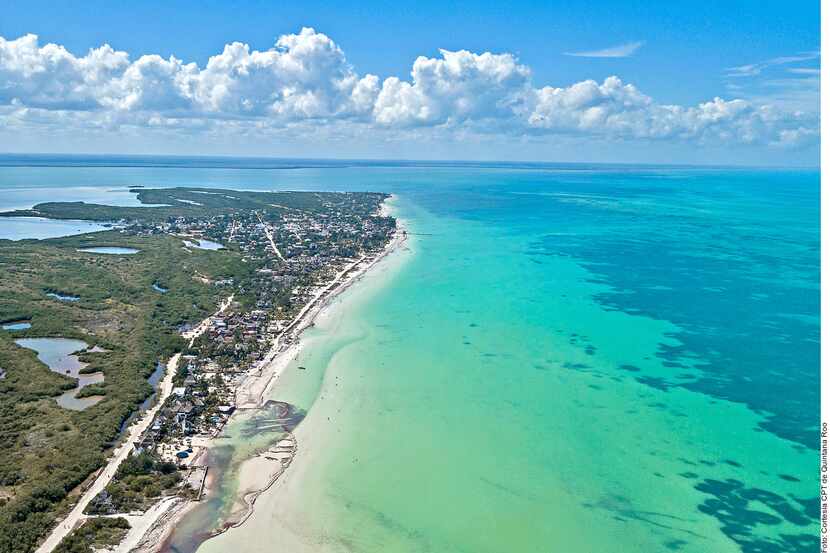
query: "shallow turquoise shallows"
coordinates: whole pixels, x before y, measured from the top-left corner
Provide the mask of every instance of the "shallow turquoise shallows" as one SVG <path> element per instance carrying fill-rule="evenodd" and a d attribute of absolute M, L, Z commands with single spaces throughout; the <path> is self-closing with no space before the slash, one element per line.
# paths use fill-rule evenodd
<path fill-rule="evenodd" d="M 237 462 L 273 438 L 252 439 L 247 417 L 232 422 L 214 460 L 224 480 L 216 501 L 184 518 L 173 537 L 171 550 L 210 553 L 349 551 L 375 553 L 422 552 L 809 552 L 818 547 L 817 446 L 819 359 L 819 180 L 817 171 L 749 170 L 581 166 L 330 165 L 303 169 L 199 169 L 197 160 L 181 168 L 54 168 L 54 175 L 76 185 L 80 182 L 177 185 L 193 183 L 250 189 L 384 190 L 396 193 L 396 210 L 411 232 L 407 245 L 335 301 L 304 338 L 304 349 L 273 390 L 273 399 L 292 403 L 307 414 L 295 431 L 300 451 L 286 474 L 257 500 L 255 513 L 244 525 L 200 544 L 205 534 L 220 525 L 234 494 Z M 31 179 L 47 182 L 42 166 Z"/>

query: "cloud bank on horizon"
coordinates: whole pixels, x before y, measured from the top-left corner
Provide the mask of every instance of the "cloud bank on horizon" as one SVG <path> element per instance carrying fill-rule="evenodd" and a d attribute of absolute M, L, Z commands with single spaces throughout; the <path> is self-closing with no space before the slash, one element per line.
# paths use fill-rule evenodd
<path fill-rule="evenodd" d="M 341 133 L 358 133 L 369 129 L 382 133 L 440 132 L 511 136 L 567 135 L 609 139 L 673 140 L 707 143 L 732 142 L 773 146 L 813 145 L 818 139 L 818 114 L 740 98 L 727 100 L 718 97 L 690 106 L 662 104 L 614 75 L 601 81 L 587 80 L 565 86 L 535 85 L 530 68 L 521 64 L 514 54 L 440 50 L 440 57 L 419 57 L 414 61 L 409 79 L 357 73 L 333 39 L 308 27 L 298 33 L 282 35 L 269 50 L 257 51 L 240 42 L 230 43 L 202 67 L 176 58 L 144 55 L 132 61 L 127 53 L 104 45 L 78 57 L 57 44 L 40 44 L 37 36 L 30 34 L 11 40 L 0 37 L 0 125 L 11 129 L 56 124 L 95 129 L 151 128 L 193 133 L 219 129 L 223 132 L 266 132 L 270 129 L 335 129 Z M 582 56 L 617 57 L 633 54 L 642 43 L 631 43 L 608 49 L 574 54 Z M 732 69 L 750 74 L 754 67 Z"/>

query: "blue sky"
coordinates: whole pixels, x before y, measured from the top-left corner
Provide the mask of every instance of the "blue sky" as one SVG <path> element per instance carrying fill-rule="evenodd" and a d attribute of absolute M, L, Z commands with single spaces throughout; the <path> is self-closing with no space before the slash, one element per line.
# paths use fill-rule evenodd
<path fill-rule="evenodd" d="M 418 86 L 410 74 L 417 56 L 469 65 L 455 77 L 465 80 L 473 70 L 479 83 L 449 99 L 421 94 L 420 115 L 402 116 L 396 106 L 392 122 L 378 123 L 378 103 L 347 110 L 327 96 L 310 117 L 272 117 L 273 108 L 255 113 L 271 130 L 252 139 L 251 131 L 234 122 L 235 140 L 217 140 L 219 119 L 240 118 L 219 108 L 168 106 L 86 99 L 88 115 L 82 117 L 64 101 L 26 99 L 23 68 L 0 66 L 0 104 L 5 82 L 6 117 L 15 107 L 15 139 L 0 130 L 0 150 L 68 151 L 76 148 L 156 153 L 156 149 L 249 155 L 299 155 L 316 157 L 523 158 L 546 160 L 635 161 L 816 164 L 818 158 L 816 124 L 805 115 L 795 127 L 786 114 L 818 112 L 819 2 L 594 2 L 336 2 L 277 3 L 273 2 L 100 2 L 70 3 L 6 1 L 0 21 L 0 36 L 19 51 L 12 41 L 26 34 L 38 35 L 38 49 L 55 42 L 77 58 L 104 44 L 129 54 L 130 63 L 151 53 L 203 67 L 229 43 L 241 41 L 252 51 L 269 51 L 281 35 L 298 35 L 305 26 L 330 39 L 358 79 L 366 75 L 378 76 L 377 93 L 384 94 L 384 81 L 391 76 Z M 706 114 L 685 114 L 682 130 L 662 131 L 663 119 L 681 117 L 640 107 L 638 116 L 657 121 L 661 129 L 635 130 L 630 98 L 609 89 L 597 89 L 576 115 L 559 113 L 574 102 L 564 97 L 539 108 L 539 92 L 545 87 L 565 89 L 588 79 L 602 85 L 610 75 L 648 97 L 648 105 L 693 108 L 716 98 L 747 101 L 755 112 L 726 107 L 736 126 L 699 131 Z M 485 99 L 494 105 L 523 104 L 506 115 L 504 110 L 457 110 L 494 85 L 485 58 L 448 61 L 438 49 L 509 55 L 522 67 L 508 77 L 516 85 Z M 72 125 L 78 139 L 67 145 L 43 129 L 45 117 L 51 126 Z M 151 111 L 171 122 L 143 130 L 138 113 L 152 121 Z M 600 102 L 608 121 L 599 126 L 589 109 Z M 781 111 L 773 123 L 763 105 Z M 436 66 L 429 75 L 447 76 L 443 67 Z M 325 92 L 316 86 L 310 93 L 319 100 Z M 408 88 L 393 101 L 406 102 Z M 529 91 L 518 101 L 516 91 L 523 87 Z M 198 121 L 211 129 L 200 134 Z"/>

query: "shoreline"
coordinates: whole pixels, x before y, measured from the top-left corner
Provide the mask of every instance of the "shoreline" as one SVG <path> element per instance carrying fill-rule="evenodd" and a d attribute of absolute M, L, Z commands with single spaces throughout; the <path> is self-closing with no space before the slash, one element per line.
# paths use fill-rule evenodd
<path fill-rule="evenodd" d="M 302 348 L 301 335 L 330 304 L 336 298 L 358 281 L 387 256 L 402 247 L 408 237 L 408 233 L 400 218 L 396 218 L 396 228 L 391 240 L 375 256 L 365 256 L 351 263 L 326 284 L 322 285 L 312 298 L 274 340 L 264 360 L 243 379 L 234 393 L 237 409 L 231 416 L 264 408 L 268 397 L 282 374 Z M 126 553 L 158 553 L 165 550 L 174 528 L 201 501 L 184 499 L 174 500 L 165 497 L 143 514 L 133 518 L 141 527 L 141 534 L 137 535 L 131 530 L 115 551 Z M 244 472 L 246 467 L 263 460 L 268 454 L 285 447 L 285 442 L 291 442 L 290 456 L 279 457 L 277 464 L 271 456 L 267 462 L 275 468 L 257 482 L 240 477 L 240 490 L 245 490 L 236 499 L 244 508 L 240 516 L 232 515 L 220 528 L 201 544 L 231 529 L 243 526 L 253 513 L 257 499 L 275 484 L 288 468 L 296 456 L 298 445 L 294 433 L 286 430 L 286 435 L 272 448 L 243 461 L 240 466 L 240 473 Z M 200 441 L 193 447 L 198 449 L 190 465 L 197 466 L 217 440 L 218 434 Z M 209 470 L 201 498 L 215 492 L 215 484 Z M 398 198 L 392 194 L 381 206 L 379 213 L 384 216 L 390 215 L 389 202 Z"/>

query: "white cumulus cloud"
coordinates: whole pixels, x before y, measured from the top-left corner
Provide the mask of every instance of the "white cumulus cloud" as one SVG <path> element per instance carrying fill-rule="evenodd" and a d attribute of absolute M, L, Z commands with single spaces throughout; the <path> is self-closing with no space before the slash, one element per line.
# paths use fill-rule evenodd
<path fill-rule="evenodd" d="M 106 88 L 129 67 L 128 55 L 124 52 L 117 52 L 107 45 L 89 51 L 85 57 L 77 58 L 61 46 L 53 44 L 39 46 L 37 36 L 30 34 L 10 41 L 0 37 L 0 104 L 17 103 L 32 107 L 51 109 L 89 109 L 97 106 L 97 96 L 102 88 Z"/>
<path fill-rule="evenodd" d="M 422 57 L 416 58 L 411 74 L 412 82 L 405 82 L 393 76 L 385 80 L 374 107 L 374 119 L 382 125 L 431 125 L 481 119 L 512 117 L 518 104 L 522 104 L 530 90 L 530 69 L 518 63 L 511 54 L 476 54 L 463 50 L 455 52 L 441 50 L 441 59 Z"/>
<path fill-rule="evenodd" d="M 536 86 L 531 71 L 512 54 L 440 50 L 437 57 L 418 56 L 407 79 L 357 73 L 337 44 L 331 38 L 308 27 L 298 33 L 281 36 L 271 48 L 260 52 L 241 42 L 230 43 L 204 65 L 148 54 L 131 61 L 129 55 L 104 45 L 78 57 L 55 43 L 42 45 L 34 34 L 0 42 L 0 124 L 22 129 L 29 125 L 53 125 L 116 129 L 121 127 L 178 129 L 188 133 L 300 128 L 307 133 L 324 128 L 343 136 L 372 129 L 379 133 L 400 132 L 405 136 L 435 128 L 450 132 L 501 135 L 579 135 L 617 139 L 728 141 L 794 146 L 817 138 L 817 114 L 783 109 L 745 99 L 712 99 L 690 106 L 662 104 L 614 75 L 601 82 L 588 80 L 564 86 Z M 575 54 L 610 57 L 632 54 L 642 43 L 632 43 L 605 50 Z"/>

